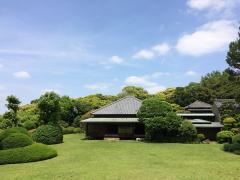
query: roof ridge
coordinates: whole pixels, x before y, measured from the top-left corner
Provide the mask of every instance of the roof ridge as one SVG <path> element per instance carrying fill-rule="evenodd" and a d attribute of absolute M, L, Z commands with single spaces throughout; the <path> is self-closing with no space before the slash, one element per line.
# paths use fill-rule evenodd
<path fill-rule="evenodd" d="M 118 102 L 128 98 L 133 98 L 138 101 L 141 102 L 142 102 L 142 101 L 134 96 L 127 95 L 129 96 L 125 96 L 117 100 L 105 105 L 106 106 L 103 106 L 97 109 L 90 113 L 93 114 L 98 111 L 110 106 L 114 104 L 118 103 Z"/>

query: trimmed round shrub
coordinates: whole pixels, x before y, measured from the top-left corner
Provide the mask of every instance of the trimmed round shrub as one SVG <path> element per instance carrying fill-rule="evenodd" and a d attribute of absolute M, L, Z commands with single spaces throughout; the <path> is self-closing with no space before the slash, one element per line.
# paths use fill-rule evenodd
<path fill-rule="evenodd" d="M 7 129 L 0 134 L 0 142 L 9 135 L 13 133 L 22 133 L 27 135 L 30 136 L 28 132 L 25 128 L 19 127 L 14 127 Z"/>
<path fill-rule="evenodd" d="M 232 144 L 226 143 L 228 144 L 224 144 L 223 149 L 225 151 L 229 152 L 233 152 L 237 150 L 240 150 L 240 144 L 236 143 Z"/>
<path fill-rule="evenodd" d="M 3 139 L 1 143 L 2 149 L 9 149 L 23 147 L 27 146 L 32 144 L 33 142 L 31 138 L 25 134 L 21 133 L 12 133 L 7 136 L 7 137 Z"/>
<path fill-rule="evenodd" d="M 231 133 L 232 131 L 234 135 L 236 135 L 240 133 L 240 129 L 238 128 L 232 128 L 231 131 Z"/>
<path fill-rule="evenodd" d="M 226 131 L 221 131 L 217 133 L 217 141 L 220 143 L 225 143 L 226 142 L 231 143 L 232 139 L 232 137 L 235 135 L 230 131 L 228 131 L 224 130 Z"/>
<path fill-rule="evenodd" d="M 32 145 L 20 148 L 11 149 L 5 150 L 1 150 L 0 153 L 0 165 L 7 164 L 23 163 L 40 161 L 43 160 L 49 159 L 57 156 L 57 151 L 51 147 L 43 144 L 34 143 Z"/>
<path fill-rule="evenodd" d="M 63 142 L 63 137 L 62 128 L 58 126 L 48 125 L 41 125 L 43 126 L 39 126 L 35 132 L 33 134 L 33 140 L 37 142 L 50 145 L 51 144 L 58 144 Z"/>
<path fill-rule="evenodd" d="M 225 131 L 226 130 L 230 130 L 233 126 L 234 128 L 234 124 L 236 123 L 236 120 L 234 118 L 228 117 L 229 118 L 225 118 L 223 121 Z"/>
<path fill-rule="evenodd" d="M 28 120 L 23 123 L 23 127 L 27 129 L 28 130 L 35 129 L 37 126 L 35 122 L 30 120 Z"/>
<path fill-rule="evenodd" d="M 239 143 L 240 145 L 240 134 L 238 134 L 232 137 L 232 143 Z"/>
<path fill-rule="evenodd" d="M 197 136 L 197 131 L 195 125 L 194 127 L 190 121 L 185 121 L 187 120 L 183 121 L 181 127 L 179 128 L 179 132 L 180 140 L 183 142 L 194 142 L 192 141 L 196 140 Z"/>
<path fill-rule="evenodd" d="M 197 134 L 197 137 L 201 142 L 205 140 L 206 138 L 204 134 Z"/>

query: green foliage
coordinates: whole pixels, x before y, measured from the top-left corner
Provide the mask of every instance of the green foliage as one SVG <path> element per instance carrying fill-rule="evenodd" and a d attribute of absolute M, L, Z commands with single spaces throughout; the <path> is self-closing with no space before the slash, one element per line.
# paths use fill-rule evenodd
<path fill-rule="evenodd" d="M 124 87 L 120 93 L 118 95 L 119 97 L 130 96 L 134 96 L 139 99 L 144 100 L 146 97 L 147 99 L 148 93 L 148 92 L 141 87 L 131 86 L 127 86 L 125 87 Z"/>
<path fill-rule="evenodd" d="M 160 98 L 156 97 L 146 98 L 142 103 L 142 105 L 139 110 L 137 114 L 137 116 L 139 119 L 139 120 L 143 122 L 145 119 L 150 118 L 162 116 L 166 116 L 169 113 L 173 111 L 171 106 L 172 105 L 166 102 L 161 100 Z"/>
<path fill-rule="evenodd" d="M 37 142 L 50 145 L 51 144 L 55 144 L 62 143 L 63 141 L 63 135 L 61 127 L 57 126 L 49 125 L 41 125 L 43 126 L 39 126 L 35 132 L 33 134 L 33 140 Z"/>
<path fill-rule="evenodd" d="M 66 128 L 62 128 L 63 130 L 63 134 L 72 134 L 84 132 L 79 128 L 69 127 Z"/>
<path fill-rule="evenodd" d="M 197 137 L 197 131 L 195 127 L 195 125 L 194 127 L 190 121 L 186 121 L 186 120 L 182 122 L 181 127 L 180 126 L 178 130 L 179 132 L 179 136 L 181 141 L 184 142 L 193 142 Z"/>
<path fill-rule="evenodd" d="M 27 129 L 28 130 L 35 129 L 37 126 L 35 122 L 30 120 L 28 120 L 23 123 L 23 127 Z"/>
<path fill-rule="evenodd" d="M 21 103 L 19 99 L 16 97 L 12 95 L 9 96 L 8 95 L 6 100 L 8 103 L 6 105 L 9 111 L 8 114 L 8 118 L 11 120 L 13 125 L 18 126 L 19 121 L 17 117 L 17 112 L 19 108 L 19 104 Z"/>
<path fill-rule="evenodd" d="M 231 132 L 233 132 L 234 136 L 235 135 L 240 133 L 240 128 L 233 128 L 232 127 Z"/>
<path fill-rule="evenodd" d="M 21 163 L 34 162 L 49 159 L 57 156 L 57 151 L 51 147 L 43 144 L 38 144 L 37 143 L 21 148 L 11 149 L 5 150 L 1 150 L 0 153 L 0 165 L 7 164 Z"/>
<path fill-rule="evenodd" d="M 21 123 L 23 123 L 27 121 L 31 121 L 36 123 L 37 125 L 39 122 L 39 112 L 37 106 L 37 104 L 35 103 L 33 104 L 28 104 L 20 107 L 17 113 L 17 116 Z"/>
<path fill-rule="evenodd" d="M 236 134 L 238 135 L 234 135 L 232 138 L 232 143 L 234 144 L 235 143 L 239 143 L 240 145 L 240 134 Z"/>
<path fill-rule="evenodd" d="M 203 141 L 207 138 L 206 137 L 204 134 L 197 134 L 197 137 L 201 143 Z"/>
<path fill-rule="evenodd" d="M 0 142 L 8 136 L 13 133 L 22 133 L 26 135 L 30 136 L 28 132 L 25 128 L 19 127 L 13 127 L 8 129 L 7 129 L 3 131 L 0 135 Z"/>
<path fill-rule="evenodd" d="M 224 119 L 230 117 L 234 117 L 236 116 L 237 118 L 237 115 L 240 111 L 240 107 L 235 103 L 237 102 L 232 101 L 234 102 L 224 102 L 220 108 L 219 109 L 220 114 L 222 119 Z"/>
<path fill-rule="evenodd" d="M 231 144 L 227 143 L 223 145 L 223 150 L 229 152 L 233 152 L 237 150 L 240 150 L 240 144 L 238 143 L 233 143 Z"/>
<path fill-rule="evenodd" d="M 53 92 L 48 92 L 43 95 L 42 95 L 38 101 L 38 107 L 40 115 L 40 120 L 43 121 L 44 124 L 48 124 L 48 123 L 52 124 L 56 124 L 60 119 L 60 96 Z"/>
<path fill-rule="evenodd" d="M 239 72 L 240 70 L 240 26 L 239 28 L 238 37 L 235 41 L 231 42 L 229 46 L 229 50 L 227 54 L 226 60 L 230 67 L 231 68 L 236 71 Z"/>
<path fill-rule="evenodd" d="M 12 127 L 12 123 L 10 119 L 6 119 L 2 118 L 1 120 L 0 118 L 0 129 L 6 129 Z"/>
<path fill-rule="evenodd" d="M 171 113 L 166 114 L 168 115 L 150 118 L 144 121 L 145 127 L 146 138 L 147 140 L 165 142 L 172 142 L 176 141 L 179 131 L 180 126 L 181 128 L 182 119 L 174 113 L 173 112 Z"/>
<path fill-rule="evenodd" d="M 226 142 L 231 143 L 232 139 L 232 138 L 234 135 L 231 131 L 223 130 L 225 131 L 221 131 L 217 133 L 217 141 L 220 143 L 225 143 Z"/>
<path fill-rule="evenodd" d="M 176 90 L 176 88 L 167 88 L 166 90 L 162 91 L 156 93 L 156 97 L 157 96 L 163 100 L 164 101 L 171 102 L 171 99 Z"/>
<path fill-rule="evenodd" d="M 9 134 L 6 138 L 4 138 L 1 142 L 2 149 L 9 149 L 23 147 L 30 145 L 34 142 L 32 140 L 28 135 L 21 133 L 13 133 Z"/>
<path fill-rule="evenodd" d="M 60 103 L 60 107 L 61 111 L 60 112 L 61 120 L 69 124 L 72 124 L 74 119 L 75 118 L 77 114 L 75 113 L 77 113 L 75 107 L 74 100 L 70 98 L 67 96 L 63 96 L 62 98 L 61 96 Z"/>

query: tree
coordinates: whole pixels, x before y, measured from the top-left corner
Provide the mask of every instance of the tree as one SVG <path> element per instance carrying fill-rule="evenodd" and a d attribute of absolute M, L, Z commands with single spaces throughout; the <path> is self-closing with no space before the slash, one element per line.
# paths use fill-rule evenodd
<path fill-rule="evenodd" d="M 17 112 L 19 109 L 19 104 L 21 103 L 19 99 L 15 96 L 11 95 L 6 97 L 8 98 L 6 99 L 8 103 L 6 105 L 9 111 L 9 113 L 8 111 L 6 115 L 6 112 L 4 117 L 6 118 L 8 118 L 13 122 L 11 123 L 15 126 L 18 126 L 19 122 L 18 118 L 17 117 Z"/>
<path fill-rule="evenodd" d="M 238 37 L 235 41 L 231 42 L 229 46 L 229 50 L 227 54 L 226 60 L 230 67 L 230 69 L 234 71 L 235 72 L 240 72 L 240 26 L 239 28 Z"/>
<path fill-rule="evenodd" d="M 149 96 L 148 92 L 141 87 L 131 86 L 128 86 L 124 87 L 120 93 L 118 95 L 119 97 L 130 96 L 128 95 L 133 96 L 134 96 L 139 99 L 143 100 L 143 99 L 147 98 L 148 94 Z"/>
<path fill-rule="evenodd" d="M 62 98 L 61 96 L 60 102 L 60 106 L 61 110 L 60 112 L 61 120 L 69 124 L 69 125 L 72 124 L 74 119 L 77 115 L 77 111 L 75 107 L 74 100 L 68 97 L 69 96 L 64 96 Z"/>
<path fill-rule="evenodd" d="M 60 119 L 60 96 L 54 92 L 48 92 L 43 95 L 42 95 L 38 101 L 38 107 L 40 116 L 40 120 L 45 124 L 57 124 Z"/>
<path fill-rule="evenodd" d="M 174 111 L 173 110 L 170 104 L 166 102 L 161 100 L 161 98 L 158 98 L 156 95 L 155 97 L 151 97 L 146 99 L 142 102 L 142 105 L 139 110 L 137 114 L 137 116 L 139 119 L 139 121 L 144 122 L 145 120 L 153 118 L 154 117 L 165 116 L 169 113 Z"/>

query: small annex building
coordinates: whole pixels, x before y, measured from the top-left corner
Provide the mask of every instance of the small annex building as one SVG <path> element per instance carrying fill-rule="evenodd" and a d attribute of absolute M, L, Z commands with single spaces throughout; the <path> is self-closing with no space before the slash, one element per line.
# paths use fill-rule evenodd
<path fill-rule="evenodd" d="M 86 129 L 86 136 L 97 139 L 101 139 L 110 137 L 114 137 L 122 139 L 140 138 L 144 137 L 144 125 L 138 121 L 137 114 L 138 111 L 141 106 L 142 101 L 132 96 L 127 96 L 103 107 L 92 112 L 93 117 L 82 121 L 85 125 Z M 185 107 L 185 113 L 177 113 L 177 115 L 182 117 L 187 120 L 191 121 L 193 125 L 198 129 L 198 133 L 203 133 L 208 138 L 214 140 L 216 137 L 216 133 L 220 131 L 223 126 L 221 123 L 216 121 L 215 115 L 212 110 L 212 105 L 199 101 L 195 101 L 195 102 Z"/>

